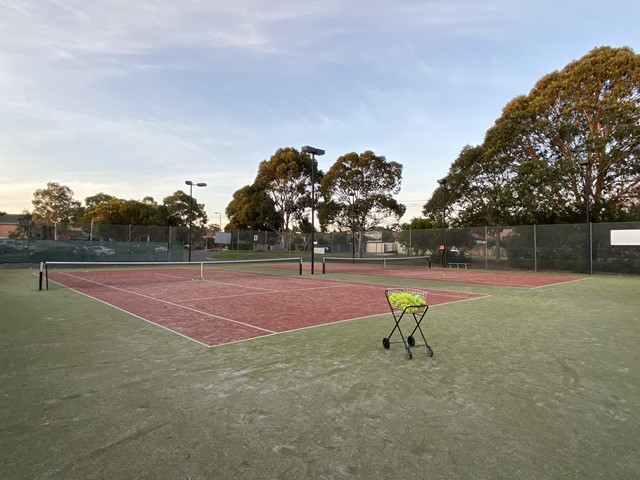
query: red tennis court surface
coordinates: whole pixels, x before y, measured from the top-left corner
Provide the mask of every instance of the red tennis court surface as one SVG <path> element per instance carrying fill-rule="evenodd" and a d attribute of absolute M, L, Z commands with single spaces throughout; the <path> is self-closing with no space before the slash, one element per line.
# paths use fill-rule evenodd
<path fill-rule="evenodd" d="M 343 282 L 305 277 L 258 277 L 249 275 L 245 278 L 239 276 L 218 281 L 209 279 L 202 280 L 116 285 L 108 277 L 112 272 L 98 271 L 49 272 L 50 280 L 113 306 L 207 346 L 215 346 L 278 333 L 386 313 L 391 314 L 384 293 L 386 286 Z M 430 306 L 482 297 L 482 295 L 458 292 L 430 290 L 427 298 Z"/>
<path fill-rule="evenodd" d="M 429 268 L 425 266 L 421 267 L 394 267 L 384 268 L 379 265 L 351 265 L 347 263 L 327 264 L 327 274 L 335 273 L 361 275 L 370 275 L 409 279 L 438 281 L 493 286 L 500 286 L 526 288 L 535 288 L 584 279 L 579 276 L 507 272 L 502 272 L 457 268 Z"/>

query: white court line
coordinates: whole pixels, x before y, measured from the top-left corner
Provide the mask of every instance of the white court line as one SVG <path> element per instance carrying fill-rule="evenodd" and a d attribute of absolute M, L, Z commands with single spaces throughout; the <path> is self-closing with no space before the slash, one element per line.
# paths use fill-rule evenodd
<path fill-rule="evenodd" d="M 593 277 L 581 277 L 583 278 L 579 278 L 571 280 L 561 281 L 543 285 L 532 287 L 532 289 L 537 289 L 554 286 L 566 284 L 571 283 L 578 282 L 586 280 L 589 280 Z"/>
<path fill-rule="evenodd" d="M 243 322 L 231 319 L 182 305 L 153 297 L 121 288 L 105 284 L 92 280 L 87 279 L 70 274 L 61 272 L 57 273 L 66 276 L 115 290 L 135 295 L 152 300 L 193 312 L 225 321 L 237 324 L 253 329 L 259 330 L 271 334 L 277 333 L 274 331 L 270 330 Z"/>
<path fill-rule="evenodd" d="M 390 312 L 383 312 L 361 317 L 339 320 L 282 331 L 273 331 L 242 322 L 230 319 L 189 307 L 118 287 L 112 286 L 67 273 L 57 272 L 58 274 L 68 276 L 86 282 L 146 298 L 210 317 L 237 324 L 261 331 L 267 334 L 211 345 L 203 342 L 158 323 L 154 322 L 115 305 L 70 287 L 64 287 L 92 299 L 96 300 L 165 330 L 197 343 L 207 348 L 212 348 L 284 333 L 290 333 L 324 326 L 385 315 Z M 343 288 L 348 285 L 369 289 L 406 288 L 416 288 L 401 286 L 386 286 L 382 284 L 371 284 L 363 282 L 351 282 L 343 280 L 316 278 L 318 279 L 303 279 L 307 281 L 322 281 L 325 285 L 294 290 L 301 291 L 325 290 L 337 288 Z M 429 309 L 450 304 L 490 297 L 492 295 L 482 295 L 447 302 L 444 304 L 430 305 Z M 437 290 L 438 294 L 445 297 L 455 297 L 468 292 L 459 292 L 448 290 Z M 245 285 L 232 285 L 244 288 L 252 288 L 274 293 L 290 291 L 291 290 L 276 290 L 257 287 L 249 287 Z M 225 298 L 232 296 L 244 296 L 255 295 L 255 292 L 235 295 L 226 295 L 219 297 L 200 297 L 200 299 Z M 230 285 L 223 282 L 207 280 L 212 283 L 221 283 L 225 285 Z M 198 300 L 192 299 L 187 301 Z"/>
<path fill-rule="evenodd" d="M 365 316 L 339 320 L 318 324 L 295 328 L 293 329 L 276 332 L 273 335 L 277 335 L 290 333 L 322 327 L 329 325 L 337 324 L 359 320 L 363 320 L 378 317 L 384 315 L 391 315 L 391 311 L 387 311 L 378 313 Z M 206 345 L 207 348 L 214 348 L 249 341 L 265 338 L 272 335 L 264 335 L 265 336 L 250 337 L 218 344 L 210 345 Z M 455 303 L 484 299 L 493 295 L 484 295 L 478 297 L 461 299 L 448 302 L 443 304 L 429 305 L 429 310 L 439 307 L 443 307 Z"/>
<path fill-rule="evenodd" d="M 339 285 L 335 285 L 316 287 L 308 287 L 296 289 L 260 289 L 264 291 L 258 293 L 252 292 L 233 294 L 212 295 L 204 297 L 196 297 L 183 300 L 177 300 L 180 302 L 185 302 L 201 300 L 227 298 L 248 296 L 252 296 L 269 293 L 271 294 L 276 293 L 282 293 L 312 291 L 327 290 L 337 288 L 344 288 L 344 285 Z M 233 285 L 242 288 L 246 287 L 243 285 Z M 364 288 L 368 287 L 367 285 L 363 285 Z"/>

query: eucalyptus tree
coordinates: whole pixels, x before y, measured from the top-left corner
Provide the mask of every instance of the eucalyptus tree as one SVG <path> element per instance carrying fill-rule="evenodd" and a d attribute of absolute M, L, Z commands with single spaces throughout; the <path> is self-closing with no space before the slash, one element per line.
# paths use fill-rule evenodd
<path fill-rule="evenodd" d="M 235 192 L 232 199 L 225 209 L 225 214 L 230 219 L 225 229 L 230 230 L 262 230 L 281 231 L 282 227 L 282 215 L 276 211 L 274 203 L 263 188 L 259 187 L 254 184 L 245 186 Z"/>
<path fill-rule="evenodd" d="M 128 200 L 111 197 L 110 199 L 101 201 L 93 206 L 87 207 L 82 220 L 87 222 L 94 221 L 98 224 L 113 225 L 130 225 L 155 226 L 166 225 L 166 219 L 160 206 L 155 203 L 134 200 L 130 199 Z"/>
<path fill-rule="evenodd" d="M 283 248 L 287 249 L 286 240 L 288 236 L 284 234 L 301 223 L 305 210 L 310 207 L 310 184 L 312 161 L 308 156 L 291 147 L 278 149 L 268 160 L 261 161 L 253 184 L 245 186 L 233 193 L 233 198 L 224 211 L 229 219 L 228 228 L 235 229 L 270 230 L 279 234 Z M 318 170 L 315 164 L 317 175 L 321 176 L 322 172 Z"/>
<path fill-rule="evenodd" d="M 397 223 L 406 210 L 405 206 L 397 202 L 394 196 L 401 190 L 402 165 L 394 161 L 387 161 L 385 157 L 368 150 L 360 154 L 352 152 L 339 157 L 321 180 L 320 189 L 324 202 L 318 206 L 318 213 L 321 224 L 325 228 L 332 223 L 343 230 L 352 229 L 360 234 L 369 229 L 379 226 L 385 221 L 391 220 Z M 363 241 L 359 241 L 360 249 Z"/>
<path fill-rule="evenodd" d="M 312 161 L 310 157 L 293 148 L 288 147 L 279 149 L 271 156 L 269 160 L 265 160 L 260 163 L 254 185 L 258 188 L 262 188 L 272 201 L 276 210 L 281 216 L 281 233 L 289 231 L 292 225 L 293 220 L 300 217 L 306 207 L 310 206 L 310 184 Z M 322 177 L 322 172 L 318 172 L 317 165 L 314 165 L 318 177 Z"/>
<path fill-rule="evenodd" d="M 539 222 L 580 222 L 583 218 L 587 191 L 591 208 L 591 220 L 608 221 L 630 219 L 636 214 L 640 190 L 640 57 L 628 48 L 599 47 L 559 71 L 552 72 L 539 80 L 529 94 L 517 97 L 506 105 L 501 116 L 487 133 L 482 146 L 465 148 L 449 170 L 446 185 L 449 211 L 454 222 L 467 224 L 517 224 Z M 432 217 L 437 216 L 438 200 L 443 187 L 439 187 L 424 208 L 424 213 Z"/>
<path fill-rule="evenodd" d="M 168 196 L 163 199 L 162 207 L 164 211 L 165 223 L 171 226 L 188 226 L 191 218 L 191 222 L 195 225 L 201 227 L 205 226 L 208 220 L 205 210 L 205 205 L 202 203 L 198 203 L 196 198 L 181 190 L 177 190 L 173 194 Z"/>
<path fill-rule="evenodd" d="M 95 208 L 98 204 L 106 202 L 110 200 L 116 199 L 116 197 L 112 195 L 101 192 L 94 195 L 85 198 L 85 206 L 86 210 L 90 210 L 91 208 Z"/>
<path fill-rule="evenodd" d="M 81 203 L 73 198 L 73 191 L 68 187 L 55 182 L 48 182 L 46 188 L 38 189 L 34 192 L 32 203 L 34 209 L 32 213 L 33 221 L 39 224 L 48 225 L 52 225 L 58 223 L 68 223 L 77 218 L 81 212 Z"/>

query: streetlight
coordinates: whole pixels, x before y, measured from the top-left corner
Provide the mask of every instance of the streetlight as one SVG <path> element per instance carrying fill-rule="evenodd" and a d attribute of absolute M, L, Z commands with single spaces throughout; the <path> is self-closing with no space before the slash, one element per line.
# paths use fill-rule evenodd
<path fill-rule="evenodd" d="M 445 193 L 447 180 L 443 178 L 437 181 L 442 187 L 442 212 L 443 234 L 443 247 L 442 266 L 446 268 L 446 225 L 445 204 L 446 206 L 445 199 Z"/>
<path fill-rule="evenodd" d="M 311 274 L 314 275 L 314 264 L 315 260 L 314 256 L 315 244 L 314 236 L 315 228 L 314 224 L 315 204 L 315 181 L 314 177 L 315 173 L 315 155 L 321 156 L 325 154 L 325 151 L 321 149 L 308 146 L 303 146 L 301 150 L 304 153 L 310 154 L 312 159 L 311 174 L 311 224 L 312 228 L 311 237 Z"/>
<path fill-rule="evenodd" d="M 222 233 L 223 230 L 222 228 L 221 217 L 221 212 L 215 212 L 213 213 L 219 215 L 219 229 Z"/>
<path fill-rule="evenodd" d="M 219 231 L 221 232 L 223 231 L 222 226 L 221 216 L 221 212 L 215 212 L 213 213 L 219 215 Z M 215 241 L 214 243 L 214 248 L 215 246 Z"/>
<path fill-rule="evenodd" d="M 586 221 L 587 250 L 587 273 L 592 274 L 592 247 L 590 227 L 590 168 L 591 164 L 588 158 L 584 157 L 580 157 L 578 160 L 579 165 L 585 169 L 585 199 Z"/>
<path fill-rule="evenodd" d="M 192 190 L 194 185 L 198 187 L 205 187 L 208 185 L 202 182 L 193 184 L 195 182 L 186 179 L 185 184 L 190 186 L 190 192 L 189 215 L 188 219 L 189 223 L 189 242 L 188 257 L 188 261 L 191 262 L 192 240 L 192 205 L 193 201 Z"/>
<path fill-rule="evenodd" d="M 92 242 L 93 238 L 93 224 L 96 218 L 97 217 L 92 217 L 90 227 L 90 240 L 88 241 Z"/>

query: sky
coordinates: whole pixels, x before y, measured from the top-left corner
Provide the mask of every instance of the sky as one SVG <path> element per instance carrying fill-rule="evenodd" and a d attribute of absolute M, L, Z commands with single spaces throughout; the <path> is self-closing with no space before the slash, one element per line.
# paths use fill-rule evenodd
<path fill-rule="evenodd" d="M 180 189 L 188 193 L 185 180 L 208 183 L 206 188 L 194 188 L 193 197 L 204 204 L 210 223 L 227 222 L 224 212 L 235 191 L 254 182 L 260 161 L 269 159 L 279 148 L 309 145 L 327 151 L 317 162 L 326 172 L 340 155 L 368 150 L 405 166 L 398 201 L 408 207 L 402 222 L 422 215 L 420 211 L 465 145 L 479 145 L 510 99 L 527 94 L 542 76 L 565 67 L 598 46 L 629 47 L 640 54 L 640 2 L 631 0 L 287 0 L 0 0 L 0 211 L 17 214 L 32 209 L 33 192 L 53 181 L 69 187 L 78 201 L 100 192 L 126 199 L 141 200 L 149 195 L 158 201 Z"/>

